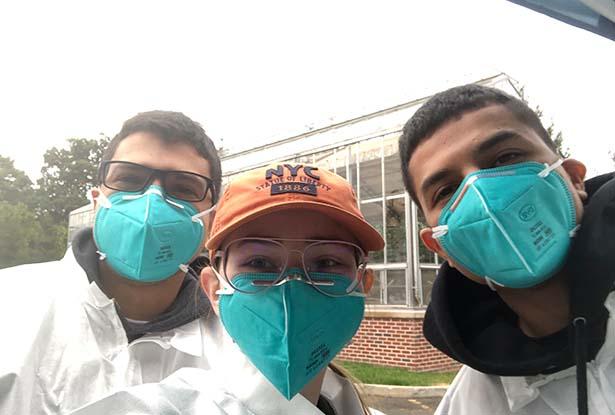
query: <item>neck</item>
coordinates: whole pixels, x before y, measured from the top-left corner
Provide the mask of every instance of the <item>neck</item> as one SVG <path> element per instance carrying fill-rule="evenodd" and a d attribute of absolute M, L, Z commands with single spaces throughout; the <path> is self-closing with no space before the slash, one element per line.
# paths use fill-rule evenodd
<path fill-rule="evenodd" d="M 115 299 L 124 317 L 135 320 L 151 321 L 168 309 L 175 300 L 184 279 L 185 274 L 180 271 L 167 279 L 156 283 L 141 283 L 124 278 L 116 274 L 108 265 L 104 260 L 100 264 L 101 288 L 108 297 Z"/>
<path fill-rule="evenodd" d="M 550 335 L 559 331 L 568 325 L 570 321 L 569 289 L 565 275 L 560 273 L 540 285 L 525 289 L 515 289 L 503 287 L 498 287 L 497 292 L 505 303 L 519 316 L 519 327 L 527 336 L 538 338 Z"/>
<path fill-rule="evenodd" d="M 317 405 L 322 387 L 322 385 L 326 371 L 326 368 L 323 368 L 319 374 L 302 389 L 300 393 L 315 406 Z"/>

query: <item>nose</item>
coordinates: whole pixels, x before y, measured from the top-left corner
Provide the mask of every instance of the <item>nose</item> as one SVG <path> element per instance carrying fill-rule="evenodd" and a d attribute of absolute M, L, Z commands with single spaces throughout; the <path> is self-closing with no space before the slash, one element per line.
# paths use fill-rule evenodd
<path fill-rule="evenodd" d="M 298 250 L 289 250 L 288 253 L 287 265 L 287 269 L 294 268 L 298 268 L 303 269 L 303 262 L 302 260 L 303 256 L 303 252 Z"/>
<path fill-rule="evenodd" d="M 164 191 L 162 177 L 160 173 L 161 172 L 154 172 L 154 173 L 150 179 L 149 184 L 148 182 L 147 187 L 154 185 L 156 185 L 163 189 Z"/>

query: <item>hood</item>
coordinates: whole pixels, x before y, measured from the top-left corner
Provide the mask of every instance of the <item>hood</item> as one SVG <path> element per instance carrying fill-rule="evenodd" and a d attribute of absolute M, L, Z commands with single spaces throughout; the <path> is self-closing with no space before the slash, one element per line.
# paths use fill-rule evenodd
<path fill-rule="evenodd" d="M 528 337 L 518 327 L 516 314 L 488 286 L 474 283 L 445 262 L 439 271 L 433 287 L 431 301 L 426 312 L 423 329 L 424 335 L 432 345 L 452 358 L 481 372 L 503 376 L 524 376 L 553 373 L 575 365 L 573 350 L 574 329 L 571 324 L 558 332 L 543 338 Z M 604 341 L 608 312 L 604 306 L 604 302 L 615 280 L 615 189 L 615 173 L 608 173 L 585 182 L 589 197 L 586 203 L 580 229 L 573 241 L 565 266 L 571 278 L 571 309 L 573 317 L 582 316 L 587 320 L 588 361 L 594 358 Z"/>

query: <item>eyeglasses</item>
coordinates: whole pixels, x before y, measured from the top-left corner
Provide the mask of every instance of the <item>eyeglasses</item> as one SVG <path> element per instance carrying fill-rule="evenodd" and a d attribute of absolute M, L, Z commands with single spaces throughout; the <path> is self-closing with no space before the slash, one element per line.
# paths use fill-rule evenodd
<path fill-rule="evenodd" d="M 362 288 L 363 277 L 366 265 L 366 254 L 358 245 L 343 241 L 326 241 L 287 239 L 243 238 L 232 241 L 224 250 L 216 252 L 215 268 L 234 290 L 250 294 L 256 294 L 273 286 L 277 286 L 291 280 L 302 280 L 323 294 L 334 297 L 346 296 Z M 306 278 L 300 276 L 286 275 L 291 252 L 301 255 L 300 267 L 302 267 Z M 301 250 L 289 249 L 283 242 L 294 244 L 308 244 Z M 234 281 L 237 276 L 251 276 L 249 284 L 242 280 L 241 285 Z M 342 288 L 336 283 L 337 279 L 331 273 L 345 279 Z M 270 278 L 262 274 L 270 274 Z"/>
<path fill-rule="evenodd" d="M 123 161 L 105 161 L 101 162 L 100 176 L 101 182 L 107 187 L 114 190 L 132 192 L 138 192 L 142 191 L 151 184 L 155 177 L 159 177 L 166 195 L 190 202 L 199 202 L 205 200 L 208 196 L 212 204 L 215 198 L 213 182 L 210 178 L 194 173 L 185 171 L 163 170 L 154 169 L 135 163 Z"/>

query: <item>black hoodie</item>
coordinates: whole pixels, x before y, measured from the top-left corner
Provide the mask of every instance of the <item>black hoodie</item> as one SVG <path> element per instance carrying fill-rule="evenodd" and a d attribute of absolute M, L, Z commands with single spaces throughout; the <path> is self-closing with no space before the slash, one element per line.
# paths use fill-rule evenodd
<path fill-rule="evenodd" d="M 473 282 L 445 263 L 440 269 L 432 290 L 431 302 L 426 312 L 423 331 L 425 336 L 430 343 L 450 357 L 483 373 L 504 376 L 526 376 L 553 373 L 575 365 L 574 346 L 574 333 L 572 324 L 552 335 L 537 339 L 526 336 L 519 328 L 517 315 L 487 286 Z M 611 173 L 591 179 L 585 183 L 589 197 L 586 203 L 580 229 L 573 241 L 565 266 L 571 278 L 570 287 L 571 312 L 573 318 L 581 316 L 586 319 L 587 360 L 592 360 L 604 342 L 608 313 L 603 304 L 612 288 L 615 278 L 615 174 Z"/>

